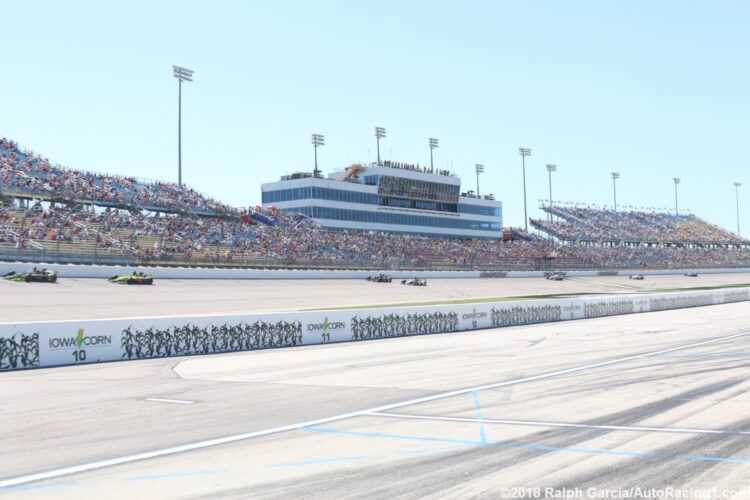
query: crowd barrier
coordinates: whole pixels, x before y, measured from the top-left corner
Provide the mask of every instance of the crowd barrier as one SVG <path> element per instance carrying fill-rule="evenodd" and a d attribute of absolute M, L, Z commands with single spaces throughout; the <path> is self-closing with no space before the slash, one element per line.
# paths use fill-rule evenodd
<path fill-rule="evenodd" d="M 95 320 L 12 323 L 0 323 L 0 371 L 113 361 L 207 354 L 354 341 L 455 332 L 693 307 L 750 300 L 750 287 L 701 291 L 581 297 L 505 302 L 309 312 L 134 318 Z"/>
<path fill-rule="evenodd" d="M 34 266 L 58 271 L 60 278 L 107 278 L 115 274 L 130 273 L 133 269 L 155 275 L 155 279 L 259 279 L 263 280 L 284 279 L 296 280 L 301 279 L 362 279 L 382 272 L 396 279 L 412 278 L 417 277 L 429 279 L 474 278 L 492 279 L 507 278 L 543 277 L 551 271 L 412 271 L 320 269 L 249 269 L 182 267 L 135 267 L 106 265 L 23 263 L 13 262 L 0 262 L 0 276 L 12 271 L 23 272 Z M 561 273 L 571 277 L 627 276 L 636 272 L 631 270 L 608 270 L 606 271 L 566 271 Z M 718 268 L 716 269 L 692 269 L 699 274 L 738 273 L 749 273 L 749 268 Z M 678 275 L 689 271 L 682 269 L 672 270 L 638 270 L 639 275 Z"/>

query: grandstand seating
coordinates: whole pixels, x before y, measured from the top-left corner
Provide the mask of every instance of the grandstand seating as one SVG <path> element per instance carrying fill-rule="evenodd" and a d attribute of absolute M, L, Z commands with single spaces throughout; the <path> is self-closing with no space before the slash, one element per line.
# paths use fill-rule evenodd
<path fill-rule="evenodd" d="M 416 236 L 365 232 L 329 232 L 305 219 L 289 217 L 275 220 L 276 224 L 250 226 L 238 219 L 157 213 L 146 215 L 136 211 L 109 209 L 97 212 L 88 208 L 46 207 L 38 204 L 29 208 L 4 208 L 0 229 L 24 238 L 26 248 L 50 256 L 77 254 L 83 256 L 121 256 L 129 261 L 152 262 L 277 265 L 343 265 L 363 267 L 404 267 L 533 269 L 553 254 L 558 266 L 607 268 L 611 267 L 660 268 L 673 266 L 698 267 L 750 265 L 750 248 L 740 246 L 730 249 L 722 248 L 657 245 L 653 246 L 584 244 L 557 245 L 540 237 L 516 238 L 508 241 L 440 239 Z M 0 251 L 16 249 L 18 238 L 11 237 L 0 243 Z M 266 217 L 275 217 L 271 211 Z"/>
<path fill-rule="evenodd" d="M 0 258 L 16 257 L 69 259 L 78 262 L 102 258 L 118 259 L 130 263 L 157 263 L 230 265 L 321 266 L 353 266 L 367 268 L 513 269 L 597 267 L 602 268 L 724 267 L 750 266 L 750 242 L 693 216 L 554 207 L 546 209 L 557 221 L 533 220 L 531 225 L 553 238 L 545 238 L 514 228 L 505 230 L 503 240 L 434 238 L 415 235 L 378 233 L 369 231 L 327 231 L 308 217 L 256 207 L 243 213 L 185 187 L 163 182 L 146 183 L 132 178 L 75 171 L 57 166 L 31 153 L 21 151 L 14 143 L 0 138 Z"/>
<path fill-rule="evenodd" d="M 215 200 L 203 196 L 189 188 L 171 183 L 160 182 L 148 183 L 125 177 L 72 170 L 54 164 L 32 153 L 20 150 L 16 144 L 0 137 L 0 185 L 5 190 L 9 190 L 18 195 L 50 200 L 74 200 L 85 203 L 95 203 L 101 206 L 130 206 L 149 210 L 184 211 L 199 215 L 207 215 L 234 214 L 236 210 Z"/>
<path fill-rule="evenodd" d="M 644 243 L 691 245 L 749 245 L 749 241 L 691 215 L 679 215 L 667 213 L 650 213 L 646 212 L 598 210 L 588 208 L 544 207 L 545 212 L 562 220 L 531 220 L 532 226 L 560 240 L 572 242 Z"/>

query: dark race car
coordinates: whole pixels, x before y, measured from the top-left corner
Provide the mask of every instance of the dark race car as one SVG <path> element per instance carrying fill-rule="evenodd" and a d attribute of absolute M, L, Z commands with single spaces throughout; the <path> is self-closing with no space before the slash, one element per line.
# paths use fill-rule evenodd
<path fill-rule="evenodd" d="M 12 271 L 4 275 L 4 279 L 13 281 L 36 282 L 55 283 L 57 280 L 57 273 L 58 272 L 46 269 L 37 269 L 36 266 L 33 270 L 21 273 L 16 273 Z"/>
<path fill-rule="evenodd" d="M 149 285 L 153 284 L 154 279 L 152 275 L 148 275 L 143 273 L 139 273 L 134 271 L 134 272 L 130 274 L 116 275 L 112 276 L 107 280 L 113 283 L 124 284 L 132 285 L 131 284 Z"/>
<path fill-rule="evenodd" d="M 401 284 L 415 286 L 427 286 L 427 284 L 426 279 L 420 278 L 415 278 L 412 280 L 407 280 L 405 279 L 401 281 Z"/>
<path fill-rule="evenodd" d="M 698 273 L 691 271 L 692 272 L 687 272 L 683 274 L 687 277 L 698 277 Z"/>
<path fill-rule="evenodd" d="M 373 276 L 368 276 L 366 279 L 367 281 L 381 283 L 391 283 L 393 279 L 389 276 L 385 274 L 381 273 L 381 274 Z"/>

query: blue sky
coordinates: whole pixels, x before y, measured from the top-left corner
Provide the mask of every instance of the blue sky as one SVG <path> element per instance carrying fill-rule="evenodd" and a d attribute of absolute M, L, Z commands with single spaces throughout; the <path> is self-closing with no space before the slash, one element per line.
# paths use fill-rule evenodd
<path fill-rule="evenodd" d="M 27 0 L 3 3 L 0 133 L 62 164 L 76 168 L 177 181 L 177 83 L 171 74 L 171 64 L 183 65 L 195 71 L 195 80 L 183 89 L 183 181 L 198 190 L 237 206 L 260 202 L 260 183 L 276 180 L 280 174 L 312 169 L 311 131 L 327 135 L 319 154 L 323 172 L 375 158 L 374 125 L 388 128 L 381 155 L 396 161 L 429 164 L 428 137 L 437 137 L 436 166 L 454 168 L 469 189 L 474 187 L 474 163 L 486 165 L 479 187 L 503 200 L 506 226 L 523 224 L 522 183 L 518 146 L 533 148 L 526 168 L 530 215 L 538 217 L 537 199 L 547 197 L 546 163 L 559 165 L 553 180 L 554 199 L 612 205 L 611 170 L 619 171 L 618 204 L 674 208 L 673 176 L 681 177 L 680 206 L 726 228 L 736 230 L 734 181 L 744 181 L 740 194 L 743 234 L 750 233 L 750 182 L 745 151 L 750 122 L 749 3 L 740 1 L 389 1 L 253 2 L 249 1 L 61 2 Z"/>

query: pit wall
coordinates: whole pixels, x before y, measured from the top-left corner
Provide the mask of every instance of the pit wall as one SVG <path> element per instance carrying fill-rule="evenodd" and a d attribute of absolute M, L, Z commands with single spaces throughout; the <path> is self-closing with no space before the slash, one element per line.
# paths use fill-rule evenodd
<path fill-rule="evenodd" d="M 472 304 L 287 313 L 136 318 L 121 319 L 11 323 L 0 323 L 0 371 L 114 361 L 208 354 L 431 334 L 455 332 L 693 307 L 750 300 L 750 287 L 717 290 L 650 294 L 598 296 Z"/>
<path fill-rule="evenodd" d="M 396 279 L 419 277 L 429 279 L 462 278 L 484 278 L 493 279 L 500 278 L 541 277 L 548 273 L 541 271 L 430 271 L 318 270 L 249 269 L 156 267 L 136 267 L 95 265 L 0 262 L 0 276 L 12 271 L 23 272 L 35 267 L 59 271 L 59 278 L 107 278 L 117 274 L 129 273 L 135 270 L 154 275 L 156 279 L 261 279 L 265 280 L 278 279 L 362 279 L 382 272 Z M 647 275 L 672 275 L 684 273 L 688 270 L 648 270 L 640 271 L 625 270 L 621 271 L 568 271 L 561 273 L 571 277 L 626 276 L 636 273 Z M 692 270 L 701 274 L 749 273 L 750 269 L 744 268 L 732 269 L 704 269 Z"/>

